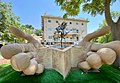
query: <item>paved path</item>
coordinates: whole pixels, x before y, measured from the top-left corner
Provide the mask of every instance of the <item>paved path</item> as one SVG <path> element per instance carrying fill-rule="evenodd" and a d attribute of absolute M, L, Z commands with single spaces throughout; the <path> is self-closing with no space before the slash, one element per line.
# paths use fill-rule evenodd
<path fill-rule="evenodd" d="M 3 64 L 10 64 L 10 61 L 6 59 L 5 59 L 1 56 L 1 52 L 0 55 L 0 65 Z"/>

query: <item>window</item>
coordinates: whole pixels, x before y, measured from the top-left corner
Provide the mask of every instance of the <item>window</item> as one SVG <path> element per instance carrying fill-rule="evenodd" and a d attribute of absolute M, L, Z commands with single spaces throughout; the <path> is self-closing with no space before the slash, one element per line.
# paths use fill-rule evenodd
<path fill-rule="evenodd" d="M 79 33 L 79 30 L 77 28 L 76 32 Z"/>
<path fill-rule="evenodd" d="M 78 25 L 78 23 L 75 24 Z"/>
<path fill-rule="evenodd" d="M 48 36 L 48 39 L 52 39 L 52 36 Z"/>
<path fill-rule="evenodd" d="M 84 23 L 80 24 L 83 25 L 84 25 Z"/>
<path fill-rule="evenodd" d="M 69 23 L 72 24 L 72 22 Z"/>
<path fill-rule="evenodd" d="M 82 34 L 84 31 L 85 30 L 82 30 Z"/>
<path fill-rule="evenodd" d="M 48 20 L 49 23 L 51 23 L 51 20 Z"/>
<path fill-rule="evenodd" d="M 77 41 L 79 41 L 79 37 L 76 37 Z"/>
<path fill-rule="evenodd" d="M 74 27 L 72 30 L 72 33 L 76 33 L 76 29 Z"/>
<path fill-rule="evenodd" d="M 58 21 L 55 22 L 58 23 Z"/>
<path fill-rule="evenodd" d="M 52 31 L 52 28 L 49 27 L 48 30 L 51 31 Z"/>

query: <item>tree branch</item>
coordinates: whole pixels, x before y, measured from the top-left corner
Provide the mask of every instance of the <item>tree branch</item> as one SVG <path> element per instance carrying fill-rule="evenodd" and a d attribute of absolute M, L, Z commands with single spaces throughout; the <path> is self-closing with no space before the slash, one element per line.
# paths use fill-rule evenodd
<path fill-rule="evenodd" d="M 109 26 L 105 26 L 100 29 L 92 33 L 88 34 L 84 37 L 83 41 L 88 41 L 88 42 L 93 39 L 106 34 L 110 31 L 111 28 Z"/>

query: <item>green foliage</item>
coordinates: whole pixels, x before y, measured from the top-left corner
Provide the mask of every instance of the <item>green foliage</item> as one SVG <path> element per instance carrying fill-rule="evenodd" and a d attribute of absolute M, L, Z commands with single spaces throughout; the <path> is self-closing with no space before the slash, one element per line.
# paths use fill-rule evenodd
<path fill-rule="evenodd" d="M 93 39 L 93 42 L 105 43 L 113 41 L 112 40 L 112 35 L 110 31 L 109 33 L 100 37 Z M 111 11 L 111 14 L 114 21 L 117 21 L 119 16 L 120 16 L 120 12 L 116 11 Z M 99 23 L 99 28 L 97 29 L 99 29 L 104 26 L 107 26 L 106 20 L 102 20 L 104 21 L 100 24 Z"/>
<path fill-rule="evenodd" d="M 42 35 L 42 30 L 40 29 L 36 29 L 34 33 L 38 36 Z"/>
<path fill-rule="evenodd" d="M 71 1 L 63 0 L 56 0 L 56 2 L 60 7 L 61 5 L 61 9 L 66 11 L 66 12 L 63 17 L 66 18 L 69 14 L 70 16 L 77 15 L 78 15 L 80 11 L 80 7 L 79 7 L 82 2 L 81 1 L 83 0 L 69 0 Z"/>
<path fill-rule="evenodd" d="M 32 25 L 26 24 L 24 29 L 26 33 L 31 34 L 33 34 L 34 28 Z"/>
<path fill-rule="evenodd" d="M 0 2 L 0 18 L 1 16 L 0 21 L 0 32 L 4 32 L 4 30 L 8 28 L 8 27 L 14 25 L 12 26 L 19 25 L 20 18 L 18 16 L 14 16 L 16 15 L 12 12 L 12 8 L 11 3 Z"/>
<path fill-rule="evenodd" d="M 93 39 L 93 42 L 104 43 L 111 42 L 112 40 L 112 36 L 110 31 L 108 34 L 101 36 L 97 38 Z M 99 23 L 99 28 L 97 29 L 101 29 L 103 26 L 107 26 L 106 20 L 102 20 L 104 21 L 100 24 Z"/>
<path fill-rule="evenodd" d="M 111 15 L 114 21 L 117 22 L 119 17 L 120 17 L 120 12 L 116 11 L 111 11 Z"/>
<path fill-rule="evenodd" d="M 62 8 L 61 9 L 65 11 L 66 12 L 63 17 L 72 16 L 78 15 L 80 13 L 80 9 L 84 10 L 83 11 L 83 12 L 87 12 L 87 13 L 92 15 L 95 16 L 98 14 L 101 14 L 99 15 L 103 14 L 104 10 L 104 6 L 103 3 L 104 5 L 104 0 L 55 0 L 55 1 L 57 4 L 58 5 Z M 115 1 L 117 0 L 111 0 L 111 6 Z"/>
<path fill-rule="evenodd" d="M 9 32 L 8 27 L 10 26 L 14 26 L 18 27 L 24 32 L 29 34 L 33 34 L 34 27 L 33 26 L 28 24 L 26 25 L 24 25 L 20 24 L 20 17 L 17 16 L 13 13 L 11 3 L 1 2 L 0 3 L 0 34 L 1 32 L 0 36 L 0 40 L 2 40 L 3 42 L 3 40 L 7 42 L 15 42 L 20 43 L 18 42 L 23 42 L 23 39 L 19 38 L 17 38 Z"/>
<path fill-rule="evenodd" d="M 93 42 L 103 43 L 107 43 L 112 41 L 112 36 L 110 31 L 109 33 L 100 37 L 93 39 Z"/>
<path fill-rule="evenodd" d="M 100 69 L 100 72 L 85 72 L 81 70 L 77 69 L 78 70 L 71 70 L 68 75 L 64 80 L 62 76 L 63 75 L 61 75 L 56 71 L 52 69 L 45 69 L 45 70 L 42 74 L 38 75 L 28 76 L 21 76 L 22 72 L 20 72 L 14 71 L 10 65 L 0 65 L 0 67 L 3 67 L 0 70 L 0 83 L 120 83 L 120 69 L 116 67 L 107 65 L 103 65 Z"/>
<path fill-rule="evenodd" d="M 20 25 L 20 18 L 18 16 L 14 16 L 16 15 L 12 12 L 12 8 L 11 3 L 0 2 L 0 29 L 1 35 L 0 36 L 0 40 L 4 40 L 8 42 L 10 42 L 14 41 L 15 37 L 11 35 L 9 31 L 8 32 L 8 27 L 11 26 L 15 26 L 19 27 Z"/>
<path fill-rule="evenodd" d="M 87 1 L 85 1 L 87 2 L 83 4 L 83 11 L 88 13 L 94 16 L 96 16 L 97 14 L 101 14 L 99 15 L 103 14 L 104 10 L 104 4 L 103 6 L 104 0 L 95 0 L 89 1 L 91 0 Z"/>

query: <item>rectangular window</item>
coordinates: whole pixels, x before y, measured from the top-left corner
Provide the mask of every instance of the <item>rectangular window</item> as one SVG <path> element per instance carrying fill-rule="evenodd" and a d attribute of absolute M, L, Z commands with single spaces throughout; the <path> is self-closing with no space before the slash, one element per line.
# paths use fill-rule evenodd
<path fill-rule="evenodd" d="M 48 20 L 49 23 L 51 23 L 51 20 Z"/>
<path fill-rule="evenodd" d="M 49 26 L 48 31 L 52 31 L 52 27 L 51 29 Z"/>
<path fill-rule="evenodd" d="M 58 23 L 58 21 L 55 22 Z"/>
<path fill-rule="evenodd" d="M 81 33 L 84 33 L 84 31 L 83 29 Z"/>
<path fill-rule="evenodd" d="M 75 24 L 78 25 L 78 23 Z"/>
<path fill-rule="evenodd" d="M 48 39 L 52 39 L 52 36 L 48 36 Z"/>
<path fill-rule="evenodd" d="M 77 28 L 76 32 L 79 33 L 79 30 Z"/>

